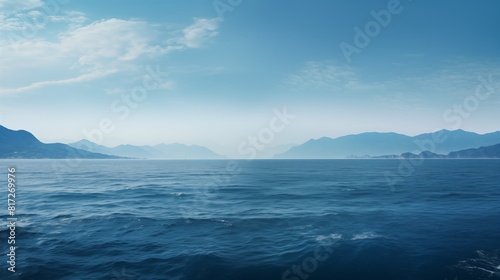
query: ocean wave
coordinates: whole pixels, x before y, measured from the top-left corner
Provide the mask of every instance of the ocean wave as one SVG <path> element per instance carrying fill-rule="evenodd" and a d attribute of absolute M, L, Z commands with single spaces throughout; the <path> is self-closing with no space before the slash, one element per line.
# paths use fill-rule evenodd
<path fill-rule="evenodd" d="M 24 238 L 29 237 L 33 235 L 41 234 L 41 233 L 35 230 L 33 230 L 31 226 L 22 226 L 16 225 L 15 229 L 16 235 L 16 236 L 20 236 Z M 0 229 L 0 238 L 6 238 L 11 235 L 10 234 L 11 230 L 6 225 L 5 228 Z"/>
<path fill-rule="evenodd" d="M 220 224 L 222 224 L 227 226 L 231 226 L 234 225 L 230 222 L 226 220 L 222 219 L 210 219 L 210 221 Z"/>
<path fill-rule="evenodd" d="M 181 196 L 185 196 L 189 195 L 189 194 L 182 192 L 172 192 L 174 193 L 169 193 L 172 195 L 177 197 Z"/>
<path fill-rule="evenodd" d="M 385 236 L 372 232 L 363 232 L 365 233 L 355 234 L 352 236 L 351 240 L 358 240 L 373 239 L 386 238 Z"/>
<path fill-rule="evenodd" d="M 317 236 L 315 240 L 317 241 L 332 240 L 338 240 L 342 239 L 342 234 L 333 233 L 329 235 L 321 235 Z"/>
<path fill-rule="evenodd" d="M 476 256 L 472 258 L 460 261 L 457 265 L 454 266 L 457 270 L 465 272 L 470 275 L 475 277 L 475 279 L 500 279 L 500 256 L 499 251 L 494 251 L 488 252 L 481 250 L 475 252 Z"/>
<path fill-rule="evenodd" d="M 187 218 L 189 219 L 182 220 L 180 221 L 184 221 L 185 224 L 199 224 L 204 223 L 217 224 L 221 224 L 227 226 L 232 226 L 234 225 L 230 222 L 226 220 L 222 219 L 204 218 Z"/>

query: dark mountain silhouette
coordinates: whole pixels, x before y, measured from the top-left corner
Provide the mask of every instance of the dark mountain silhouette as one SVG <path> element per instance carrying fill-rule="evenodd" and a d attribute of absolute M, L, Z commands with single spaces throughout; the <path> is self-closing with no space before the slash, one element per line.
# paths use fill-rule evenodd
<path fill-rule="evenodd" d="M 73 158 L 96 159 L 106 159 L 119 158 L 117 157 L 76 149 L 67 145 L 59 143 L 47 144 L 41 142 L 32 134 L 23 130 L 14 131 L 0 125 L 0 158 L 14 158 L 37 159 L 54 159 Z"/>
<path fill-rule="evenodd" d="M 367 157 L 370 158 L 388 159 L 403 158 L 407 158 L 405 159 L 414 158 L 439 159 L 500 159 L 500 143 L 495 145 L 477 148 L 468 149 L 457 151 L 451 152 L 446 155 L 438 154 L 427 151 L 422 152 L 419 154 L 410 153 L 410 152 L 403 153 L 400 155 L 390 155 L 371 157 Z"/>
<path fill-rule="evenodd" d="M 496 144 L 498 145 L 495 145 L 483 147 L 472 149 L 468 149 L 449 153 L 447 156 L 449 158 L 500 158 L 500 144 Z"/>

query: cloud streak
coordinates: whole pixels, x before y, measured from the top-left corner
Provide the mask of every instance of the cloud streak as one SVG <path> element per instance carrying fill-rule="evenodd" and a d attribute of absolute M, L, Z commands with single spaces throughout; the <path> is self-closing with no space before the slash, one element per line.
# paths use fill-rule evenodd
<path fill-rule="evenodd" d="M 23 93 L 48 86 L 65 85 L 85 82 L 101 78 L 115 73 L 133 71 L 144 61 L 168 54 L 177 51 L 204 47 L 209 41 L 217 35 L 218 21 L 214 19 L 205 19 L 195 18 L 192 24 L 179 30 L 174 37 L 169 39 L 166 44 L 162 42 L 163 33 L 160 27 L 141 20 L 127 20 L 112 18 L 111 19 L 101 20 L 73 29 L 69 29 L 58 36 L 57 41 L 53 42 L 46 39 L 37 39 L 27 40 L 19 43 L 15 51 L 11 50 L 0 69 L 0 71 L 16 71 L 16 65 L 21 65 L 17 71 L 21 72 L 31 68 L 46 71 L 47 65 L 51 65 L 50 71 L 54 73 L 68 72 L 73 73 L 73 77 L 62 79 L 51 79 L 31 82 L 30 84 L 11 88 L 0 88 L 0 95 L 17 94 Z M 83 14 L 73 14 L 73 16 L 80 19 L 79 24 L 83 21 Z M 64 17 L 52 18 L 57 21 L 69 21 Z M 170 88 L 170 84 L 162 88 Z M 6 45 L 6 41 L 1 44 Z"/>
<path fill-rule="evenodd" d="M 183 36 L 179 38 L 172 39 L 171 42 L 175 44 L 176 43 L 182 46 L 189 48 L 198 48 L 202 47 L 206 43 L 217 35 L 217 29 L 220 22 L 218 18 L 209 19 L 195 18 L 193 24 L 183 29 Z"/>
<path fill-rule="evenodd" d="M 366 90 L 383 89 L 386 87 L 385 83 L 367 83 L 360 80 L 355 70 L 348 66 L 338 65 L 331 61 L 308 61 L 299 72 L 291 75 L 286 79 L 284 83 L 296 89 L 308 91 L 307 90 L 338 91 L 347 90 Z"/>
<path fill-rule="evenodd" d="M 12 12 L 24 10 L 33 9 L 42 6 L 44 3 L 40 0 L 28 0 L 18 1 L 4 0 L 0 0 L 0 10 L 4 12 Z"/>
<path fill-rule="evenodd" d="M 117 73 L 117 71 L 113 69 L 102 71 L 95 71 L 88 73 L 83 74 L 79 76 L 71 78 L 58 80 L 51 80 L 33 83 L 27 86 L 12 89 L 8 89 L 0 91 L 0 93 L 7 94 L 13 94 L 26 92 L 32 90 L 41 88 L 49 86 L 66 85 L 84 82 L 89 81 L 108 76 L 112 74 Z"/>

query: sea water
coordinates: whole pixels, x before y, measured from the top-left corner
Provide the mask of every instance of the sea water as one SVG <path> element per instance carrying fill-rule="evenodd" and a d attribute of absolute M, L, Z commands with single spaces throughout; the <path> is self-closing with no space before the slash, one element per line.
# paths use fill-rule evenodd
<path fill-rule="evenodd" d="M 221 161 L 88 160 L 1 160 L 0 223 L 0 279 L 118 279 L 277 279 L 301 280 L 313 279 L 500 279 L 500 160 L 427 160 L 409 173 L 401 173 L 399 160 L 287 160 Z M 8 271 L 9 236 L 7 202 L 7 171 L 9 167 L 16 167 L 16 273 Z M 396 185 L 388 184 L 387 174 L 399 175 Z"/>

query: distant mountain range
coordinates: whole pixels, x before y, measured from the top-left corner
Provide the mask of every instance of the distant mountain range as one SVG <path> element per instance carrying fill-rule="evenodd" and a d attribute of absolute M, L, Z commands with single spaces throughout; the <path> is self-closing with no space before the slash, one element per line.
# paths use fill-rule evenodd
<path fill-rule="evenodd" d="M 362 157 L 365 158 L 392 159 L 403 158 L 409 159 L 410 158 L 415 158 L 438 159 L 500 159 L 500 143 L 495 145 L 489 146 L 462 150 L 448 153 L 447 155 L 438 154 L 428 151 L 424 151 L 418 154 L 407 152 L 400 155 L 392 155 L 369 157 Z"/>
<path fill-rule="evenodd" d="M 59 143 L 49 144 L 45 144 L 39 141 L 35 136 L 28 132 L 23 130 L 14 131 L 6 128 L 0 125 L 0 158 L 13 158 L 36 159 L 57 159 L 74 158 L 97 159 L 113 159 L 118 157 L 76 149 L 67 145 Z"/>
<path fill-rule="evenodd" d="M 310 140 L 299 146 L 285 145 L 278 146 L 261 157 L 270 157 L 277 152 L 282 152 L 273 157 L 277 159 L 332 159 L 355 158 L 412 158 L 416 157 L 425 158 L 500 158 L 500 131 L 484 134 L 480 134 L 459 130 L 452 131 L 442 130 L 437 132 L 418 135 L 413 137 L 395 133 L 365 133 L 340 137 L 334 139 L 325 137 L 315 140 Z M 41 142 L 32 134 L 23 130 L 14 131 L 0 125 L 0 158 L 18 158 L 37 159 L 48 158 L 52 159 L 73 158 L 100 159 L 132 158 L 147 159 L 221 159 L 226 158 L 202 146 L 177 144 L 161 144 L 153 146 L 144 146 L 122 145 L 110 148 L 84 140 L 66 145 L 61 143 L 47 144 Z"/>
<path fill-rule="evenodd" d="M 122 145 L 111 148 L 96 144 L 87 140 L 82 140 L 78 142 L 69 144 L 72 147 L 91 152 L 94 152 L 123 157 L 147 159 L 223 159 L 224 157 L 215 153 L 207 148 L 206 147 L 194 145 L 188 146 L 181 144 L 161 144 L 153 146 L 144 146 Z"/>
<path fill-rule="evenodd" d="M 334 139 L 325 137 L 316 140 L 312 139 L 301 145 L 296 146 L 284 153 L 278 154 L 273 158 L 280 159 L 338 159 L 382 156 L 391 157 L 386 155 L 399 155 L 394 157 L 400 157 L 400 155 L 407 152 L 418 154 L 425 151 L 440 154 L 446 154 L 457 151 L 495 145 L 500 143 L 500 131 L 484 134 L 479 134 L 462 130 L 448 131 L 450 130 L 442 130 L 437 132 L 418 135 L 413 137 L 395 133 L 376 133 L 374 132 L 343 136 Z"/>
<path fill-rule="evenodd" d="M 188 146 L 180 144 L 162 144 L 154 146 L 144 146 L 122 145 L 112 148 L 99 145 L 86 140 L 82 140 L 78 142 L 66 145 L 61 143 L 47 144 L 40 142 L 32 133 L 22 130 L 14 131 L 0 125 L 0 158 L 50 159 L 78 158 L 89 159 L 110 159 L 129 158 L 152 159 L 222 159 L 223 157 L 202 146 Z"/>

